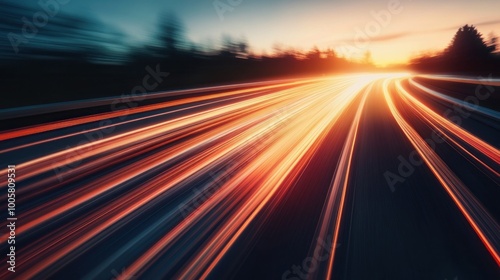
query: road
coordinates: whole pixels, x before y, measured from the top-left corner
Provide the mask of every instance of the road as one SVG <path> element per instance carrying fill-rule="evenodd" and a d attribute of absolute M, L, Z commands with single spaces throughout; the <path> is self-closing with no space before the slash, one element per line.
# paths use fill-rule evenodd
<path fill-rule="evenodd" d="M 15 217 L 15 274 L 5 268 L 0 273 L 0 279 L 205 279 L 500 279 L 500 79 L 383 73 L 350 75 L 253 83 L 162 93 L 149 96 L 130 96 L 18 108 L 0 111 L 3 129 L 0 135 L 1 178 L 8 178 L 7 165 L 15 165 L 15 208 L 12 213 L 2 210 L 2 252 L 9 252 L 7 224 Z M 8 202 L 6 180 L 0 198 Z"/>

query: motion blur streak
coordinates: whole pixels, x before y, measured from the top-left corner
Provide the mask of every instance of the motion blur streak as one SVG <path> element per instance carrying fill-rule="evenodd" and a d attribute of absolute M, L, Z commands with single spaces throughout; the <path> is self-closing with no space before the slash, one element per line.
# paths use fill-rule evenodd
<path fill-rule="evenodd" d="M 500 263 L 500 234 L 498 202 L 499 181 L 498 114 L 487 102 L 473 108 L 441 89 L 456 83 L 484 85 L 484 81 L 452 76 L 414 76 L 404 73 L 364 74 L 245 84 L 154 94 L 133 108 L 83 114 L 50 122 L 35 122 L 0 133 L 0 159 L 17 164 L 17 240 L 16 278 L 68 278 L 76 272 L 85 279 L 127 279 L 131 277 L 190 279 L 254 278 L 311 279 L 349 278 L 357 274 L 350 269 L 350 264 L 363 267 L 358 246 L 360 229 L 367 222 L 355 218 L 370 213 L 369 206 L 359 203 L 364 191 L 377 191 L 380 201 L 369 202 L 382 205 L 397 204 L 401 195 L 423 190 L 447 210 L 449 223 L 469 225 L 450 241 L 479 247 L 460 257 L 480 268 L 485 277 L 498 274 Z M 416 151 L 426 165 L 412 167 L 418 175 L 396 174 L 392 182 L 383 177 L 387 171 L 398 172 L 398 153 L 406 157 L 412 150 Z M 109 106 L 113 99 L 46 105 L 51 114 L 82 108 Z M 445 110 L 460 106 L 468 111 L 460 126 L 443 116 Z M 15 121 L 21 116 L 35 116 L 44 110 L 38 108 L 19 108 L 8 121 Z M 392 135 L 382 135 L 383 129 L 367 135 L 366 122 L 391 128 Z M 402 229 L 413 221 L 400 213 L 386 212 L 390 219 L 402 221 Z M 438 133 L 444 141 L 431 146 L 425 138 L 432 133 Z M 285 248 L 265 242 L 277 235 L 288 243 Z M 367 162 L 377 162 L 364 171 L 370 179 L 360 181 L 359 172 Z M 381 218 L 378 230 L 391 235 L 390 226 Z M 429 202 L 418 207 L 426 212 L 441 211 Z M 437 222 L 438 226 L 429 228 L 445 234 L 444 222 Z M 389 252 L 396 242 L 387 242 L 383 244 Z M 301 261 L 316 257 L 308 268 Z M 383 265 L 384 257 L 368 256 Z M 430 255 L 446 255 L 437 247 Z M 403 276 L 395 269 L 389 274 L 397 278 Z M 318 247 L 315 240 L 332 245 Z M 7 251 L 7 242 L 2 242 L 1 249 Z M 0 272 L 1 279 L 8 277 L 4 270 Z M 379 119 L 375 113 L 390 116 Z M 2 241 L 9 235 L 2 231 Z M 0 199 L 8 199 L 4 191 Z M 460 92 L 466 96 L 475 92 Z"/>
<path fill-rule="evenodd" d="M 329 231 L 333 229 L 334 233 L 333 238 L 333 247 L 335 248 L 338 243 L 338 232 L 340 225 L 348 183 L 349 171 L 351 167 L 351 162 L 356 140 L 356 136 L 360 119 L 366 99 L 367 95 L 372 89 L 372 83 L 366 90 L 359 105 L 358 106 L 354 120 L 349 130 L 346 140 L 342 149 L 340 158 L 330 185 L 328 199 L 327 197 L 325 208 L 321 222 L 320 229 L 317 239 L 322 240 L 327 240 L 331 236 Z M 319 272 L 323 272 L 323 278 L 326 270 L 326 279 L 330 279 L 335 254 L 335 250 L 330 253 L 322 251 L 319 253 L 327 253 L 329 256 L 328 266 L 320 270 L 315 276 L 318 277 Z M 315 247 L 311 247 L 311 253 L 314 254 Z"/>
<path fill-rule="evenodd" d="M 475 147 L 480 152 L 493 159 L 497 165 L 500 164 L 500 152 L 492 146 L 483 141 L 477 137 L 469 133 L 450 121 L 445 118 L 434 112 L 408 93 L 401 85 L 399 80 L 396 85 L 398 92 L 402 94 L 406 98 L 407 98 L 415 105 L 415 109 L 419 109 L 422 113 L 421 112 L 422 117 L 426 118 L 430 123 L 434 123 L 443 129 L 445 129 L 450 133 L 459 137 L 459 138 Z"/>
<path fill-rule="evenodd" d="M 394 117 L 409 140 L 414 146 L 420 155 L 452 198 L 467 219 L 497 263 L 500 267 L 500 226 L 481 205 L 474 196 L 453 172 L 448 167 L 444 161 L 438 157 L 425 141 L 400 114 L 390 95 L 388 88 L 388 80 L 384 84 L 384 95 Z M 399 92 L 404 92 L 405 96 L 410 96 L 401 87 L 399 81 L 396 82 Z M 464 132 L 455 126 L 456 131 Z M 421 109 L 425 107 L 419 103 Z M 476 138 L 471 136 L 468 140 Z M 436 114 L 428 110 L 428 113 Z M 492 151 L 491 157 L 495 155 Z M 450 122 L 448 125 L 453 126 Z M 487 151 L 490 149 L 482 149 Z"/>

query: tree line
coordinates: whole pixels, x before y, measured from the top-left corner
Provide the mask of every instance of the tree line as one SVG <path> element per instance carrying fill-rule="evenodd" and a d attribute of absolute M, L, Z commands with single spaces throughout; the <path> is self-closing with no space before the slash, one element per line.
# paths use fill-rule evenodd
<path fill-rule="evenodd" d="M 161 73 L 169 73 L 167 77 L 153 87 L 146 87 L 149 92 L 228 83 L 286 77 L 313 75 L 326 75 L 330 73 L 379 70 L 372 64 L 369 51 L 358 61 L 349 60 L 339 55 L 332 49 L 320 49 L 316 47 L 304 52 L 277 44 L 271 54 L 255 54 L 250 44 L 243 38 L 235 38 L 225 34 L 219 43 L 196 43 L 188 40 L 182 20 L 173 13 L 163 13 L 157 25 L 156 31 L 144 42 L 131 41 L 121 30 L 105 24 L 96 19 L 62 12 L 59 6 L 35 7 L 6 2 L 0 11 L 0 89 L 4 96 L 17 96 L 5 99 L 0 108 L 127 94 L 143 82 L 145 75 L 152 75 L 148 69 L 155 69 Z M 409 67 L 414 70 L 426 72 L 484 72 L 491 73 L 500 69 L 499 57 L 496 51 L 496 40 L 486 43 L 475 27 L 466 25 L 459 30 L 446 50 L 437 54 L 418 57 L 410 62 Z"/>
<path fill-rule="evenodd" d="M 305 53 L 276 44 L 273 54 L 265 55 L 256 55 L 246 40 L 225 35 L 219 44 L 199 44 L 188 40 L 182 20 L 173 13 L 164 13 L 160 18 L 156 30 L 146 42 L 134 42 L 118 29 L 87 17 L 60 12 L 52 7 L 52 18 L 48 11 L 45 22 L 38 8 L 12 3 L 6 3 L 0 11 L 0 64 L 0 90 L 6 94 L 16 94 L 19 98 L 7 101 L 0 105 L 4 107 L 119 95 L 126 93 L 141 83 L 143 78 L 147 73 L 146 68 L 160 68 L 162 72 L 168 72 L 169 76 L 150 91 L 157 91 L 287 76 L 321 75 L 342 71 L 367 71 L 375 68 L 370 61 L 360 61 L 356 62 L 340 57 L 331 49 L 321 50 L 315 47 Z"/>

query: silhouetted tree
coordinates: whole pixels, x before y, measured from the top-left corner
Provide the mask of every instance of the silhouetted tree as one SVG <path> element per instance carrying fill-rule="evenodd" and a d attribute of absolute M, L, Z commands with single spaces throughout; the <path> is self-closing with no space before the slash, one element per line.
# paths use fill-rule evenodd
<path fill-rule="evenodd" d="M 488 43 L 485 42 L 481 33 L 472 25 L 465 25 L 459 28 L 448 47 L 441 53 L 434 55 L 425 55 L 412 59 L 411 64 L 415 70 L 430 72 L 467 73 L 497 73 L 500 68 L 500 62 L 498 56 L 493 54 L 496 47 L 496 39 L 490 39 Z"/>
<path fill-rule="evenodd" d="M 492 47 L 487 46 L 483 39 L 482 34 L 472 25 L 465 25 L 458 30 L 455 35 L 449 47 L 445 50 L 445 54 L 449 56 L 462 58 L 467 57 L 482 57 L 487 56 L 492 53 L 493 49 Z"/>
<path fill-rule="evenodd" d="M 246 58 L 248 55 L 248 51 L 249 47 L 248 44 L 245 39 L 239 39 L 241 40 L 234 39 L 230 36 L 225 34 L 222 38 L 222 47 L 220 53 L 220 55 L 224 57 L 239 58 Z"/>
<path fill-rule="evenodd" d="M 317 48 L 319 47 L 315 46 L 307 53 L 307 58 L 311 60 L 317 60 L 321 59 L 321 51 Z"/>
<path fill-rule="evenodd" d="M 337 56 L 334 50 L 330 48 L 328 48 L 325 52 L 326 58 L 330 60 L 335 59 L 337 59 Z"/>

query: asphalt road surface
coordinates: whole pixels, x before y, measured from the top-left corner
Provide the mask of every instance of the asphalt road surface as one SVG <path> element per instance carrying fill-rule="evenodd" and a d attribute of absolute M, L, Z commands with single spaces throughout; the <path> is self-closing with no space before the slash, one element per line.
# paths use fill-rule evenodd
<path fill-rule="evenodd" d="M 0 142 L 2 222 L 2 279 L 382 279 L 500 279 L 500 81 L 489 77 L 419 76 L 396 74 L 364 74 L 253 83 L 162 93 L 146 96 L 129 96 L 0 110 L 1 127 Z M 15 246 L 14 264 L 10 262 L 11 246 Z"/>

